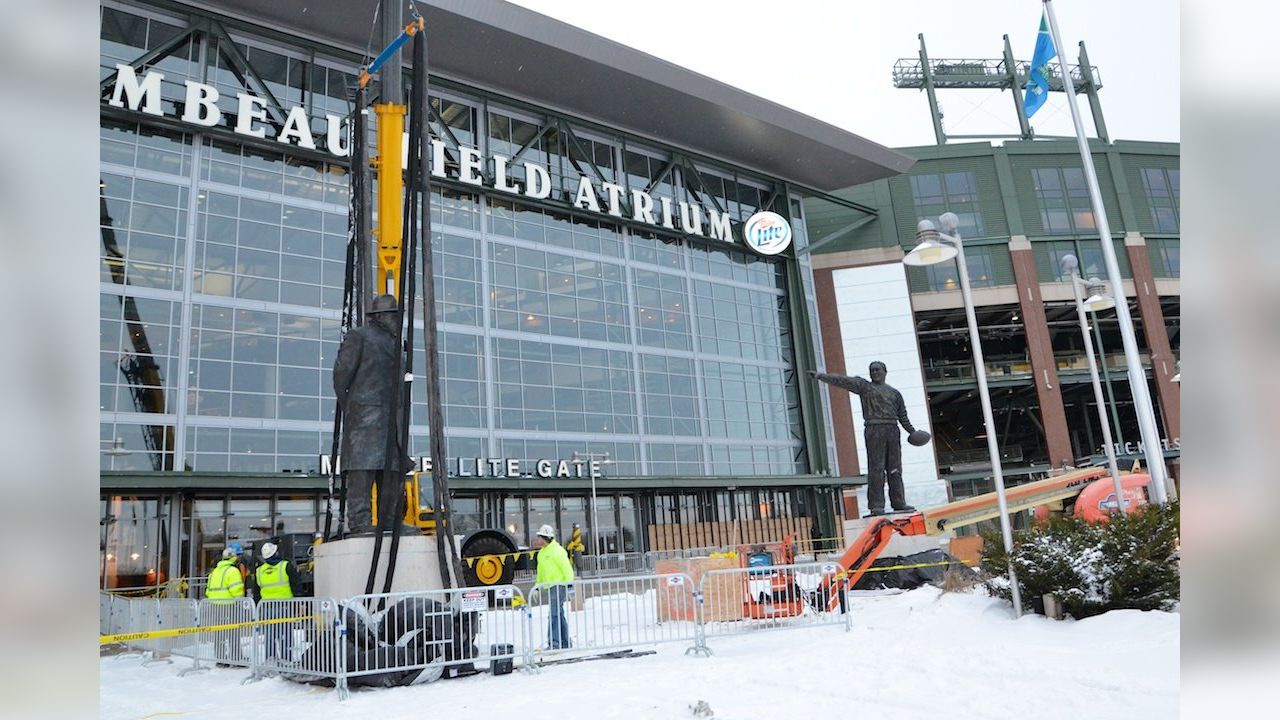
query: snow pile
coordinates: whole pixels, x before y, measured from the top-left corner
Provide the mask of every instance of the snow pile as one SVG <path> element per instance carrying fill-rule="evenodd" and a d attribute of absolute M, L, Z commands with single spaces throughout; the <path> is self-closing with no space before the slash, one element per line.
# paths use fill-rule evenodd
<path fill-rule="evenodd" d="M 821 627 L 711 639 L 712 658 L 684 656 L 684 642 L 657 646 L 657 655 L 550 666 L 535 674 L 483 675 L 420 686 L 355 692 L 349 701 L 338 702 L 335 691 L 272 679 L 240 686 L 248 671 L 226 668 L 177 678 L 188 662 L 142 664 L 140 657 L 101 659 L 101 718 L 122 718 L 173 715 L 197 719 L 263 715 L 278 720 L 373 717 L 383 720 L 446 716 L 454 719 L 539 716 L 563 718 L 692 718 L 695 708 L 724 720 L 807 716 L 920 718 L 957 717 L 1008 718 L 1121 718 L 1172 717 L 1178 711 L 1179 615 L 1165 612 L 1115 611 L 1081 621 L 1056 622 L 1032 615 L 1015 621 L 1007 604 L 976 593 L 944 593 L 930 586 L 904 593 L 870 592 L 852 595 L 853 629 Z"/>

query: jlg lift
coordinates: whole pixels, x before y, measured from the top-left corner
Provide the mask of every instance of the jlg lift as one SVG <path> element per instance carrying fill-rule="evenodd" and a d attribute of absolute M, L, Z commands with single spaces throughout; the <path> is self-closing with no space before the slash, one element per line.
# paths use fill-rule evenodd
<path fill-rule="evenodd" d="M 996 493 L 992 492 L 898 517 L 889 516 L 874 519 L 837 561 L 842 573 L 822 579 L 818 599 L 825 602 L 828 609 L 835 609 L 843 595 L 841 588 L 852 588 L 871 566 L 895 534 L 907 536 L 932 536 L 999 516 L 999 505 Z M 1096 520 L 1104 518 L 1116 506 L 1127 512 L 1147 503 L 1147 487 L 1151 478 L 1144 474 L 1132 474 L 1121 477 L 1125 498 L 1115 498 L 1114 485 L 1105 468 L 1086 468 L 1010 488 L 1005 492 L 1009 512 L 1041 508 L 1048 512 L 1068 512 L 1078 517 Z"/>

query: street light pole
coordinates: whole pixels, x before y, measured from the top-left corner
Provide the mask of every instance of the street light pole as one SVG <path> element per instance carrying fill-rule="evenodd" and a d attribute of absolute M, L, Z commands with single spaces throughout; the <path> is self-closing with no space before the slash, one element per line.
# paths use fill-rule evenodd
<path fill-rule="evenodd" d="M 1086 355 L 1104 442 L 1104 447 L 1114 485 L 1118 511 L 1123 513 L 1125 504 L 1123 488 L 1116 459 L 1110 427 L 1104 401 L 1097 365 L 1094 358 L 1094 349 L 1085 314 L 1085 304 L 1081 296 L 1080 287 L 1083 282 L 1078 273 L 1079 264 L 1074 255 L 1066 255 L 1061 259 L 1060 264 L 1063 271 L 1070 279 L 1082 336 L 1084 340 Z"/>
<path fill-rule="evenodd" d="M 1020 591 L 1013 562 L 1013 545 L 996 427 L 994 422 L 981 345 L 962 242 L 958 229 L 959 221 L 957 214 L 946 212 L 938 218 L 946 234 L 939 233 L 928 219 L 918 223 L 917 238 L 921 243 L 902 260 L 908 265 L 925 265 L 938 263 L 954 257 L 957 264 L 962 296 L 973 353 L 973 358 L 986 431 L 988 449 L 997 497 L 1003 542 L 1009 562 L 1008 572 L 1015 617 L 1020 617 L 1022 612 Z M 948 241 L 950 246 L 942 245 L 939 240 Z"/>
<path fill-rule="evenodd" d="M 612 464 L 609 452 L 597 454 L 574 451 L 575 460 L 587 459 L 591 486 L 591 504 L 592 536 L 591 541 L 595 548 L 591 555 L 595 560 L 597 574 L 599 574 L 599 558 L 602 553 L 601 543 L 602 535 L 598 521 L 596 482 L 597 474 L 592 463 L 598 454 L 602 459 L 602 465 Z M 618 547 L 621 556 L 622 543 L 619 542 Z"/>
<path fill-rule="evenodd" d="M 1141 362 L 1127 300 L 1123 296 L 1123 286 L 1108 221 L 1084 127 L 1077 104 L 1070 70 L 1062 55 L 1064 51 L 1053 6 L 1052 0 L 1043 0 L 1045 14 L 1054 45 L 1059 54 L 1059 66 L 1068 105 L 1075 129 L 1086 181 L 1100 236 L 1102 253 L 1110 284 L 1119 297 L 1116 307 L 1128 372 L 1144 453 L 1151 478 L 1152 498 L 1156 504 L 1165 504 L 1168 499 L 1166 469 L 1145 372 Z"/>

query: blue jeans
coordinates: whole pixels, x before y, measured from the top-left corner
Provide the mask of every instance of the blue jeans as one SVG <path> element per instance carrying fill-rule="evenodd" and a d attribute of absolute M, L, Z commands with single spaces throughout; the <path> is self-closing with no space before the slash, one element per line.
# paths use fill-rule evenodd
<path fill-rule="evenodd" d="M 568 585 L 554 585 L 549 590 L 550 620 L 549 624 L 548 647 L 552 649 L 566 649 L 570 647 L 569 630 L 565 611 L 568 589 Z"/>

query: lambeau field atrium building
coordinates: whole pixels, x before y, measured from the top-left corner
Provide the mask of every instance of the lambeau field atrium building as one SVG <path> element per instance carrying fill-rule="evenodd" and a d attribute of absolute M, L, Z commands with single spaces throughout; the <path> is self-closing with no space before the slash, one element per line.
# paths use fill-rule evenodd
<path fill-rule="evenodd" d="M 432 213 L 447 449 L 456 531 L 500 525 L 524 543 L 540 524 L 584 528 L 589 553 L 636 553 L 652 548 L 659 537 L 688 546 L 725 544 L 724 525 L 776 521 L 824 538 L 839 533 L 843 491 L 859 479 L 837 473 L 830 410 L 806 371 L 824 368 L 807 242 L 806 209 L 819 201 L 830 223 L 875 216 L 874 207 L 827 193 L 898 175 L 913 159 L 783 107 L 538 14 L 498 1 L 435 0 L 418 4 L 430 38 L 432 132 L 444 164 L 433 181 Z M 355 73 L 367 58 L 373 2 L 104 0 L 101 5 L 101 323 L 101 582 L 104 587 L 136 586 L 204 572 L 226 544 L 321 530 L 334 405 L 331 370 L 338 345 L 348 221 L 348 124 Z M 764 209 L 788 221 L 794 241 L 777 255 L 757 253 L 743 244 L 743 223 Z M 416 387 L 411 455 L 427 454 L 425 378 Z M 604 473 L 598 480 L 560 471 L 596 460 Z"/>

